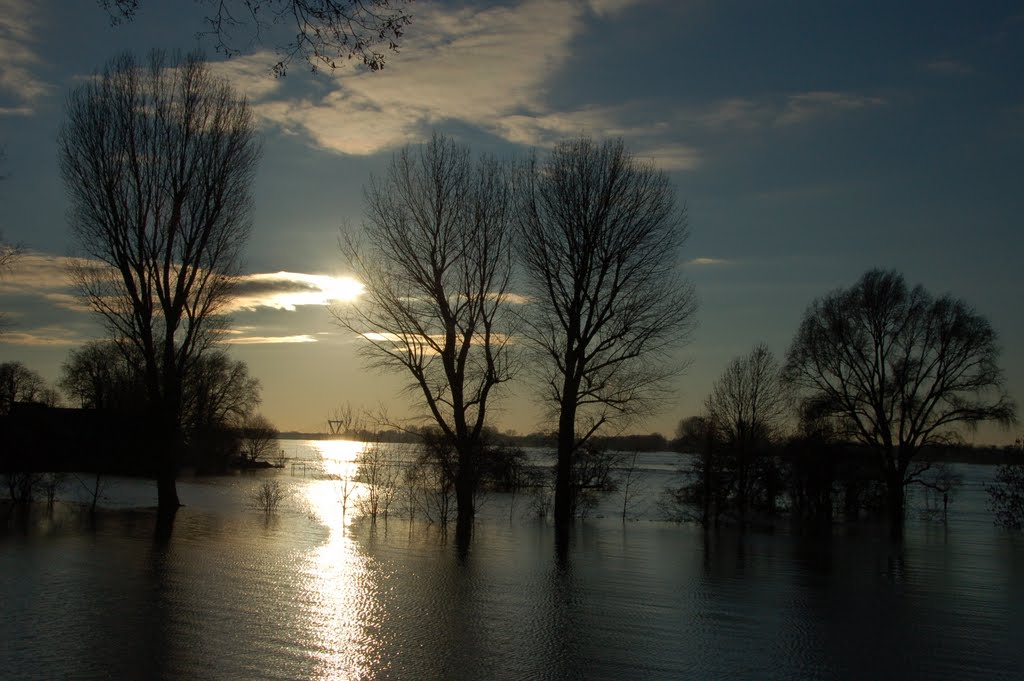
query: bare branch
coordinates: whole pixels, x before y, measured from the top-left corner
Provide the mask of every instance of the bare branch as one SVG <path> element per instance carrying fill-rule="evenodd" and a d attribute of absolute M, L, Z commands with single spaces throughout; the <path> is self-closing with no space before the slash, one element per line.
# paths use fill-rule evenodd
<path fill-rule="evenodd" d="M 372 72 L 384 68 L 387 52 L 397 52 L 406 27 L 413 21 L 407 7 L 415 0 L 203 0 L 211 9 L 205 19 L 206 29 L 198 32 L 198 36 L 208 36 L 213 39 L 216 51 L 230 57 L 239 55 L 260 43 L 279 26 L 287 26 L 286 33 L 291 32 L 291 39 L 276 47 L 280 59 L 271 68 L 277 76 L 284 76 L 292 61 L 297 58 L 308 63 L 314 71 L 321 67 L 335 69 L 340 63 L 356 58 Z M 131 22 L 139 11 L 140 0 L 98 0 L 114 25 Z"/>

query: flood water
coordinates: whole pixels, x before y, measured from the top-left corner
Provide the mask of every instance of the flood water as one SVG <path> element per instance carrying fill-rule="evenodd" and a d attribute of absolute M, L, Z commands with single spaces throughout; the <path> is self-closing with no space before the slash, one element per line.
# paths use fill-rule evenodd
<path fill-rule="evenodd" d="M 350 507 L 343 516 L 337 481 L 318 474 L 351 471 L 353 452 L 333 442 L 285 442 L 287 454 L 308 464 L 233 477 L 189 479 L 178 484 L 182 502 L 169 542 L 154 542 L 154 486 L 144 481 L 112 479 L 95 520 L 71 502 L 26 512 L 4 506 L 0 526 L 0 677 L 15 679 L 913 679 L 1024 679 L 1024 539 L 993 527 L 981 485 L 993 472 L 984 466 L 958 466 L 967 483 L 952 507 L 949 525 L 911 518 L 901 543 L 873 527 L 838 527 L 829 539 L 806 537 L 788 530 L 704 533 L 697 528 L 658 521 L 654 502 L 675 464 L 668 453 L 640 457 L 642 492 L 623 524 L 621 494 L 611 493 L 575 532 L 566 555 L 557 556 L 552 528 L 532 512 L 528 500 L 495 494 L 483 500 L 469 554 L 459 556 L 452 538 L 421 519 L 369 523 Z M 253 490 L 266 479 L 279 480 L 289 493 L 278 512 L 269 518 L 249 506 Z M 70 480 L 61 497 L 83 496 L 79 484 Z"/>

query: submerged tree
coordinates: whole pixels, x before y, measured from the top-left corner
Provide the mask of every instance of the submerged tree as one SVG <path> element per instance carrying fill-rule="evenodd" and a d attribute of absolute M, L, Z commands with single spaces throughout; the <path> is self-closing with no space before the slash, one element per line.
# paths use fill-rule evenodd
<path fill-rule="evenodd" d="M 1014 445 L 1007 453 L 1007 459 L 998 466 L 994 482 L 984 485 L 989 498 L 990 508 L 994 514 L 996 524 L 1009 529 L 1019 530 L 1024 527 L 1024 438 L 1019 438 Z"/>
<path fill-rule="evenodd" d="M 278 431 L 269 419 L 261 414 L 250 414 L 244 418 L 240 425 L 241 445 L 240 450 L 243 461 L 249 465 L 256 464 L 259 459 L 265 460 L 278 453 Z"/>
<path fill-rule="evenodd" d="M 556 525 L 565 528 L 575 513 L 574 467 L 580 450 L 602 426 L 643 413 L 665 392 L 666 380 L 680 373 L 682 366 L 668 351 L 685 340 L 694 323 L 696 304 L 692 287 L 679 276 L 679 252 L 687 233 L 684 210 L 677 205 L 668 175 L 632 157 L 620 139 L 599 145 L 586 137 L 559 143 L 544 162 L 533 158 L 523 175 L 522 204 L 518 210 L 521 258 L 530 299 L 524 335 L 533 349 L 543 397 L 552 407 L 558 422 L 555 509 Z"/>
<path fill-rule="evenodd" d="M 314 70 L 320 65 L 334 70 L 342 60 L 358 59 L 373 72 L 383 68 L 387 51 L 397 51 L 405 29 L 412 19 L 405 7 L 415 0 L 217 0 L 206 0 L 212 11 L 205 19 L 207 29 L 199 34 L 214 38 L 217 51 L 229 57 L 236 56 L 264 38 L 277 25 L 288 24 L 294 32 L 290 42 L 278 47 L 279 61 L 272 66 L 275 75 L 284 75 L 291 61 L 297 57 L 309 63 Z M 98 0 L 102 7 L 107 10 L 113 23 L 133 20 L 139 9 L 140 0 Z"/>
<path fill-rule="evenodd" d="M 785 370 L 788 380 L 803 393 L 803 413 L 833 421 L 837 434 L 862 445 L 876 456 L 892 520 L 902 522 L 906 486 L 918 480 L 929 464 L 921 455 L 927 447 L 945 443 L 956 436 L 958 428 L 973 428 L 986 421 L 1008 424 L 1015 420 L 1015 405 L 1007 393 L 994 329 L 964 302 L 947 295 L 936 298 L 919 286 L 909 289 L 900 273 L 871 269 L 850 289 L 838 290 L 810 304 L 788 353 Z"/>
<path fill-rule="evenodd" d="M 725 457 L 724 468 L 729 478 L 731 497 L 742 522 L 750 505 L 758 500 L 771 509 L 780 490 L 777 468 L 766 454 L 768 447 L 778 439 L 782 429 L 788 404 L 779 364 L 764 344 L 759 344 L 748 355 L 732 360 L 714 386 L 706 401 L 708 421 L 717 431 L 715 438 L 722 446 Z"/>
<path fill-rule="evenodd" d="M 86 258 L 75 261 L 71 274 L 84 301 L 103 318 L 114 339 L 141 358 L 147 400 L 148 426 L 157 446 L 154 466 L 161 512 L 179 507 L 175 481 L 183 444 L 184 382 L 196 361 L 217 342 L 242 248 L 250 231 L 251 185 L 260 151 L 250 108 L 223 81 L 213 77 L 199 55 L 173 58 L 155 50 L 144 63 L 128 53 L 111 61 L 102 73 L 71 92 L 59 138 L 60 169 L 70 201 L 69 221 L 76 240 Z"/>
<path fill-rule="evenodd" d="M 347 262 L 366 289 L 358 303 L 332 311 L 341 326 L 361 336 L 363 353 L 375 367 L 407 374 L 446 443 L 457 454 L 453 474 L 460 531 L 467 529 L 472 520 L 487 413 L 495 389 L 515 372 L 509 346 L 511 325 L 509 287 L 512 269 L 511 232 L 512 196 L 507 166 L 493 159 L 472 160 L 468 149 L 436 134 L 428 144 L 418 148 L 407 147 L 395 155 L 384 178 L 374 178 L 366 191 L 367 217 L 361 239 L 349 234 L 341 240 Z"/>

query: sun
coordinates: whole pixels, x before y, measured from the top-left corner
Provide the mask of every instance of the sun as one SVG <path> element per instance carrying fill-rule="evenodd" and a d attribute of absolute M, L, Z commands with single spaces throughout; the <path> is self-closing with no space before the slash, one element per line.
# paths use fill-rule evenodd
<path fill-rule="evenodd" d="M 354 278 L 342 276 L 343 277 L 323 277 L 321 289 L 327 299 L 337 302 L 354 302 L 364 290 L 363 284 Z"/>

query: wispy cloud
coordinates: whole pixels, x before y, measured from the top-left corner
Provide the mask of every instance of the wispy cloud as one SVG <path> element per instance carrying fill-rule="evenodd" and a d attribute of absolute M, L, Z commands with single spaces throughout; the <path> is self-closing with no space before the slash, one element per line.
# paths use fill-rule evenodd
<path fill-rule="evenodd" d="M 875 108 L 885 104 L 885 100 L 881 97 L 852 92 L 832 91 L 808 91 L 755 98 L 738 97 L 722 99 L 700 110 L 686 110 L 678 112 L 677 118 L 712 130 L 727 131 L 759 130 L 764 128 L 803 125 L 847 113 Z"/>
<path fill-rule="evenodd" d="M 5 107 L 0 111 L 1 115 L 26 115 L 25 110 L 31 111 L 31 105 L 35 100 L 51 91 L 52 86 L 37 76 L 33 70 L 43 62 L 35 48 L 35 34 L 39 26 L 37 12 L 38 4 L 27 0 L 0 0 L 0 54 L 4 55 L 0 61 L 0 90 L 12 96 L 19 102 L 19 106 Z"/>
<path fill-rule="evenodd" d="M 45 295 L 56 291 L 65 292 L 70 290 L 71 284 L 68 274 L 68 258 L 44 253 L 30 251 L 20 256 L 15 262 L 13 267 L 0 278 L 0 293 Z"/>
<path fill-rule="evenodd" d="M 883 104 L 884 100 L 878 97 L 866 96 L 854 93 L 831 91 L 818 91 L 797 94 L 787 97 L 785 106 L 774 122 L 779 125 L 792 125 L 799 124 L 823 117 L 856 110 L 875 107 Z"/>
<path fill-rule="evenodd" d="M 253 310 L 264 308 L 293 311 L 299 306 L 325 306 L 340 302 L 352 301 L 364 290 L 362 284 L 350 277 L 335 277 L 327 275 L 298 273 L 281 271 L 276 273 L 258 273 L 241 276 L 235 288 L 236 295 L 229 307 L 229 311 L 238 310 Z"/>
<path fill-rule="evenodd" d="M 85 339 L 77 330 L 57 325 L 52 325 L 26 329 L 7 329 L 0 337 L 0 344 L 24 346 L 73 346 L 83 343 Z"/>
<path fill-rule="evenodd" d="M 686 262 L 686 265 L 703 267 L 704 266 L 718 266 L 734 264 L 734 261 L 722 258 L 706 257 L 697 257 Z"/>
<path fill-rule="evenodd" d="M 952 59 L 937 59 L 925 63 L 925 69 L 934 74 L 946 76 L 961 76 L 973 73 L 973 69 L 970 65 L 958 60 Z"/>
<path fill-rule="evenodd" d="M 226 342 L 233 345 L 272 344 L 282 344 L 313 343 L 318 341 L 313 335 L 305 334 L 299 335 L 273 336 L 231 336 Z"/>

